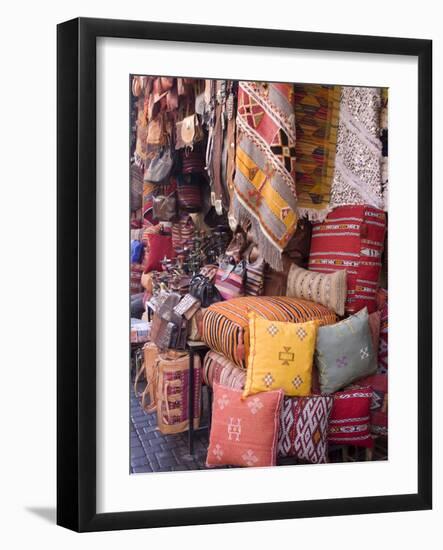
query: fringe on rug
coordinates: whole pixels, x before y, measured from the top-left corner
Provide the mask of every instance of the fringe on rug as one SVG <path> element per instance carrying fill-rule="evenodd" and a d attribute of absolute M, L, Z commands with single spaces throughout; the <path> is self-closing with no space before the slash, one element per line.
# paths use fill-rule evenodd
<path fill-rule="evenodd" d="M 308 208 L 301 208 L 297 207 L 296 210 L 299 219 L 307 219 L 311 222 L 323 222 L 326 218 L 328 214 L 332 210 L 329 206 L 320 210 Z"/>
<path fill-rule="evenodd" d="M 251 229 L 254 236 L 255 244 L 257 245 L 263 259 L 276 271 L 283 271 L 282 251 L 274 241 L 268 236 L 258 220 L 254 217 L 242 203 L 237 194 L 236 196 L 235 194 L 232 206 L 232 213 L 237 222 L 240 226 L 247 222 L 251 223 Z"/>

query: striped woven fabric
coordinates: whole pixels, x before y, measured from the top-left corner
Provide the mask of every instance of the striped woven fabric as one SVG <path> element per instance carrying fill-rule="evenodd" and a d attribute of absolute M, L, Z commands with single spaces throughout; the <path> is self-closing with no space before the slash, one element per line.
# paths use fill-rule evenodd
<path fill-rule="evenodd" d="M 216 383 L 235 389 L 243 390 L 246 378 L 246 374 L 245 370 L 240 368 L 221 354 L 214 351 L 209 351 L 205 357 L 202 372 L 202 379 L 205 384 L 211 387 Z"/>
<path fill-rule="evenodd" d="M 350 205 L 336 208 L 329 214 L 324 222 L 313 224 L 310 255 L 308 266 L 310 270 L 327 273 L 343 270 L 347 270 L 347 298 L 345 306 L 346 313 L 351 314 L 355 313 L 367 306 L 369 314 L 376 310 L 376 295 L 381 267 L 381 257 L 383 252 L 386 223 L 385 212 L 370 206 L 358 206 Z"/>
<path fill-rule="evenodd" d="M 175 251 L 185 248 L 191 249 L 193 245 L 193 240 L 195 231 L 195 227 L 191 217 L 187 214 L 180 216 L 179 221 L 172 223 L 172 244 Z"/>
<path fill-rule="evenodd" d="M 294 298 L 261 296 L 263 297 L 242 297 L 214 304 L 207 308 L 203 317 L 202 338 L 211 349 L 222 354 L 240 367 L 245 367 L 245 347 L 247 348 L 249 341 L 249 335 L 248 331 L 249 321 L 248 314 L 253 311 L 259 317 L 270 320 L 294 322 L 303 322 L 311 320 L 318 320 L 321 326 L 336 323 L 336 314 L 324 306 L 310 301 Z"/>
<path fill-rule="evenodd" d="M 294 87 L 295 93 L 296 139 L 296 157 L 297 211 L 301 217 L 307 216 L 310 220 L 321 221 L 327 216 L 330 198 L 330 191 L 333 178 L 339 116 L 341 86 L 310 84 L 296 84 Z"/>
<path fill-rule="evenodd" d="M 245 294 L 247 296 L 258 296 L 263 293 L 264 283 L 264 278 L 265 264 L 264 260 L 259 256 L 255 262 L 246 261 L 246 271 Z"/>

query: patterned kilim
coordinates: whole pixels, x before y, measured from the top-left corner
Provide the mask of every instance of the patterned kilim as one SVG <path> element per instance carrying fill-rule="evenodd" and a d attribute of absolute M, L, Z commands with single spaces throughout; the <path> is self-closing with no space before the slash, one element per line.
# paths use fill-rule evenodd
<path fill-rule="evenodd" d="M 292 84 L 248 82 L 239 82 L 237 121 L 236 171 L 234 182 L 235 191 L 231 213 L 238 223 L 251 222 L 255 241 L 258 245 L 262 256 L 273 268 L 280 270 L 282 266 L 281 253 L 296 230 L 297 219 L 296 215 L 295 162 L 296 158 L 295 141 L 294 89 Z"/>
<path fill-rule="evenodd" d="M 343 269 L 347 271 L 347 298 L 345 306 L 346 314 L 356 313 L 366 306 L 371 314 L 376 308 L 376 295 L 381 267 L 381 259 L 383 251 L 386 225 L 385 212 L 369 206 L 351 206 L 339 207 L 330 212 L 323 223 L 314 223 L 313 227 L 308 270 L 330 273 Z"/>
<path fill-rule="evenodd" d="M 262 296 L 260 297 L 242 297 L 224 302 L 219 302 L 210 306 L 205 312 L 202 325 L 202 338 L 212 350 L 219 352 L 239 366 L 244 367 L 245 348 L 249 343 L 249 312 L 254 312 L 259 317 L 270 320 L 295 322 L 296 323 L 312 320 L 318 320 L 321 326 L 336 323 L 336 314 L 324 306 L 310 301 L 295 298 Z"/>
<path fill-rule="evenodd" d="M 341 86 L 335 86 L 308 84 L 295 84 L 296 147 L 297 212 L 302 217 L 306 216 L 312 221 L 322 221 L 327 215 L 330 198 L 330 190 L 334 173 L 334 166 L 340 105 L 340 98 Z"/>
<path fill-rule="evenodd" d="M 380 115 L 381 95 L 380 88 L 348 87 L 343 87 L 341 95 L 339 126 L 337 136 L 337 144 L 335 160 L 335 171 L 331 191 L 331 207 L 354 204 L 368 204 L 380 209 L 384 208 L 382 189 L 382 175 L 381 171 L 382 149 L 380 138 Z"/>
<path fill-rule="evenodd" d="M 285 397 L 281 411 L 281 418 L 278 442 L 278 455 L 283 457 L 292 456 L 310 463 L 327 463 L 328 439 L 328 421 L 333 404 L 333 396 L 311 396 L 307 397 L 291 398 Z"/>

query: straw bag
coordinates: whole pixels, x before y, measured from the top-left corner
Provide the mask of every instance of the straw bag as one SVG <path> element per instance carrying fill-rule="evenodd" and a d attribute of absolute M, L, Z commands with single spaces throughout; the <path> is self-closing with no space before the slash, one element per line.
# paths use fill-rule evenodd
<path fill-rule="evenodd" d="M 159 431 L 164 434 L 180 433 L 189 429 L 189 415 L 188 404 L 189 382 L 190 358 L 188 353 L 170 351 L 159 354 L 157 365 L 158 372 L 157 395 L 157 419 Z M 201 367 L 199 355 L 194 355 L 194 429 L 198 428 L 200 421 L 201 397 Z"/>

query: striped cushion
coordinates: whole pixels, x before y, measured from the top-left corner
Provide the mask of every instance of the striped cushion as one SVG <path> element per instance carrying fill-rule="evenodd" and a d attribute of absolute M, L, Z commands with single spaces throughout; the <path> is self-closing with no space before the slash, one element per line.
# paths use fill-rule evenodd
<path fill-rule="evenodd" d="M 202 378 L 204 383 L 212 388 L 214 382 L 233 389 L 243 389 L 245 384 L 246 376 L 245 370 L 240 368 L 231 361 L 219 353 L 210 350 L 205 357 L 202 372 Z"/>
<path fill-rule="evenodd" d="M 264 282 L 264 278 L 265 262 L 260 256 L 255 262 L 246 262 L 246 273 L 245 294 L 248 296 L 260 296 L 263 292 Z"/>
<path fill-rule="evenodd" d="M 321 326 L 336 323 L 336 314 L 324 306 L 307 300 L 285 297 L 273 297 L 263 296 L 261 297 L 242 297 L 217 303 L 210 306 L 205 312 L 203 320 L 202 335 L 203 339 L 212 350 L 219 352 L 239 366 L 245 368 L 245 346 L 248 346 L 249 340 L 248 328 L 249 324 L 248 313 L 255 312 L 257 316 L 270 320 L 294 322 L 303 322 L 311 320 L 318 320 Z"/>
<path fill-rule="evenodd" d="M 330 273 L 340 270 L 347 270 L 347 297 L 345 308 L 347 314 L 357 313 L 366 306 L 371 314 L 376 308 L 376 295 L 381 267 L 381 257 L 383 252 L 386 223 L 385 212 L 370 206 L 343 206 L 335 209 L 331 212 L 323 223 L 317 223 L 313 225 L 309 265 L 310 270 L 326 273 Z"/>

